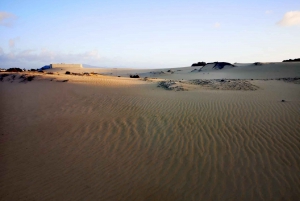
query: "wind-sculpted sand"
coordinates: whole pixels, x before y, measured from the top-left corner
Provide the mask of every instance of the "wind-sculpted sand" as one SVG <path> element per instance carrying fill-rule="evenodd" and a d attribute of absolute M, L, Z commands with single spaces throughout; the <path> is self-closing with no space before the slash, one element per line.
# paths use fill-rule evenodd
<path fill-rule="evenodd" d="M 160 200 L 298 200 L 300 193 L 300 85 L 276 80 L 252 80 L 252 84 L 259 88 L 256 90 L 210 90 L 199 88 L 195 90 L 173 92 L 158 87 L 154 78 L 151 83 L 136 79 L 103 76 L 43 75 L 35 74 L 33 81 L 19 82 L 20 73 L 12 81 L 12 75 L 4 77 L 0 83 L 1 105 L 0 125 L 0 200 Z"/>

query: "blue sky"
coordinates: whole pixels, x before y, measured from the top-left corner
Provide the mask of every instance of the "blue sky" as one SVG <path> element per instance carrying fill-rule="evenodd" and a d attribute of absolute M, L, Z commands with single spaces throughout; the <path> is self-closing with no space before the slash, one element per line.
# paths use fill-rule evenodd
<path fill-rule="evenodd" d="M 102 67 L 118 67 L 153 68 L 188 66 L 195 62 L 201 61 L 256 62 L 281 61 L 285 59 L 300 57 L 300 0 L 254 0 L 250 1 L 226 0 L 187 0 L 183 1 L 175 0 L 157 1 L 132 0 L 124 1 L 119 0 L 101 1 L 88 0 L 82 1 L 71 0 L 60 1 L 52 0 L 28 1 L 0 0 L 0 67 L 10 67 L 14 66 L 30 68 L 36 68 L 51 63 L 82 63 Z"/>

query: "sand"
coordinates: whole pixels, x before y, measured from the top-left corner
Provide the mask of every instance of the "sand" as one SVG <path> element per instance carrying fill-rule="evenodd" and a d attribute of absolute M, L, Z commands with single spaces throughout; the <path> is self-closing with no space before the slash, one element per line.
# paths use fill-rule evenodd
<path fill-rule="evenodd" d="M 299 76 L 299 64 L 265 64 L 264 68 L 250 70 L 246 67 L 209 71 L 210 77 L 203 77 L 202 72 L 198 72 L 198 77 L 184 68 L 179 73 L 156 75 L 158 79 L 143 80 L 124 77 L 133 70 L 123 70 L 123 77 L 102 76 L 84 76 L 26 73 L 35 76 L 33 80 L 22 82 L 19 78 L 23 73 L 11 73 L 0 82 L 1 99 L 0 134 L 0 200 L 297 200 L 300 195 L 300 84 L 273 79 L 281 77 Z M 242 79 L 248 77 L 244 81 L 258 88 L 254 90 L 205 87 L 186 83 L 179 83 L 178 80 L 207 79 Z M 156 86 L 167 77 L 182 85 L 185 91 L 167 90 Z M 134 70 L 141 73 L 150 74 L 147 70 Z M 272 65 L 276 65 L 274 72 L 270 69 Z M 17 75 L 13 80 L 11 75 Z"/>

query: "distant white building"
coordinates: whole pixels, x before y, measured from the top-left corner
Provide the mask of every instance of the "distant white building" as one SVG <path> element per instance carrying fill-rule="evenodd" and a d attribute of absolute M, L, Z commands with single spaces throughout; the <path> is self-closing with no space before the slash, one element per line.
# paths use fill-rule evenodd
<path fill-rule="evenodd" d="M 71 64 L 61 63 L 59 64 L 50 64 L 50 68 L 60 68 L 69 67 L 73 67 L 82 68 L 82 64 Z"/>

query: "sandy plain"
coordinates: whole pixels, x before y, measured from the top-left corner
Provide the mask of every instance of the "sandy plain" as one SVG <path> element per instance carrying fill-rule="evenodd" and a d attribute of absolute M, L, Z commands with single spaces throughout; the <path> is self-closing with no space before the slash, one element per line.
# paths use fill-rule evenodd
<path fill-rule="evenodd" d="M 300 193 L 300 87 L 299 81 L 292 79 L 285 80 L 277 78 L 295 78 L 300 76 L 300 63 L 268 63 L 261 66 L 254 66 L 250 64 L 241 64 L 236 67 L 221 70 L 203 69 L 199 72 L 199 67 L 191 67 L 168 69 L 50 69 L 54 74 L 24 72 L 20 73 L 10 73 L 0 83 L 0 108 L 0 200 L 298 200 Z M 64 75 L 66 70 L 73 72 L 97 72 L 103 75 L 84 76 Z M 25 74 L 35 76 L 33 81 L 22 81 L 19 77 Z M 166 88 L 157 87 L 160 81 L 171 82 Z M 136 73 L 140 74 L 142 79 L 132 79 L 127 76 Z M 194 79 L 201 80 L 200 84 L 190 83 Z"/>

